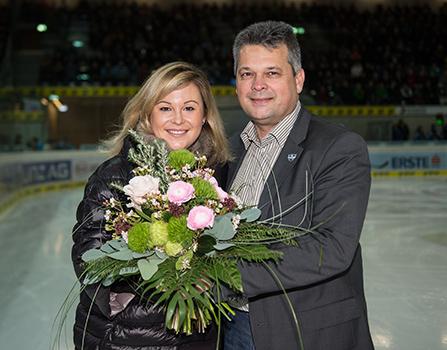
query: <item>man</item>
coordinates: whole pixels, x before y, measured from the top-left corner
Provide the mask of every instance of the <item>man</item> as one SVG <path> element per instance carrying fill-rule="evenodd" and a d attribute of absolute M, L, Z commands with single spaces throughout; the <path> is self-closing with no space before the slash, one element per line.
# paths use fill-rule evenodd
<path fill-rule="evenodd" d="M 269 264 L 272 272 L 262 264 L 240 263 L 244 295 L 230 301 L 237 311 L 233 321 L 224 325 L 224 350 L 275 350 L 300 349 L 303 345 L 306 350 L 373 349 L 368 323 L 363 287 L 362 262 L 359 240 L 367 205 L 370 185 L 370 167 L 366 145 L 362 138 L 354 133 L 313 116 L 300 105 L 299 96 L 303 88 L 305 77 L 301 64 L 300 48 L 291 26 L 285 23 L 268 21 L 251 25 L 238 34 L 233 45 L 234 65 L 237 82 L 237 93 L 240 104 L 251 120 L 242 132 L 233 142 L 236 159 L 229 167 L 229 184 L 245 204 L 259 206 L 264 219 L 272 218 L 275 222 L 307 228 L 314 231 L 297 239 L 298 245 L 277 244 L 274 248 L 283 251 L 283 259 L 277 264 Z"/>

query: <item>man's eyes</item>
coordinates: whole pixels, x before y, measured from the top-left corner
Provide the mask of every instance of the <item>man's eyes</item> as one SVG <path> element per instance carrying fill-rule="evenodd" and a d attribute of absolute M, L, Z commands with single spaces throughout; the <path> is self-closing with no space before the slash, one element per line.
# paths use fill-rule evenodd
<path fill-rule="evenodd" d="M 251 72 L 244 72 L 240 74 L 240 77 L 243 78 L 247 78 L 253 75 Z"/>
<path fill-rule="evenodd" d="M 276 71 L 269 71 L 265 73 L 265 76 L 270 77 L 276 77 L 280 75 L 280 72 Z M 249 78 L 255 75 L 254 74 L 253 72 L 242 72 L 241 74 L 240 72 L 240 76 L 243 80 L 245 78 Z"/>

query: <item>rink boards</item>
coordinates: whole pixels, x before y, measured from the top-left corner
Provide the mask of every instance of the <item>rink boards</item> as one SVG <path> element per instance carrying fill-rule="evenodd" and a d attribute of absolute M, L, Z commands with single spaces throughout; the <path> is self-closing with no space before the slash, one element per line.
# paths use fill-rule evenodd
<path fill-rule="evenodd" d="M 49 152 L 32 152 L 3 154 L 0 163 L 0 214 L 21 199 L 32 194 L 74 187 L 83 186 L 98 165 L 107 158 L 106 154 L 95 151 L 53 151 Z M 373 177 L 403 177 L 426 176 L 447 176 L 447 144 L 426 144 L 422 145 L 410 144 L 391 145 L 387 144 L 369 145 L 371 165 L 371 173 Z"/>

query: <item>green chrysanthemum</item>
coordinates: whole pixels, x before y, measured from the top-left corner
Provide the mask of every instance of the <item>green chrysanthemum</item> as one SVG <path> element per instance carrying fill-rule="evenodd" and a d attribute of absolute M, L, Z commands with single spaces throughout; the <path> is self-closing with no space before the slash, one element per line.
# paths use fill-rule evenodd
<path fill-rule="evenodd" d="M 168 240 L 168 224 L 162 221 L 156 221 L 152 223 L 151 223 L 149 227 L 149 236 L 152 243 L 156 246 L 164 246 Z"/>
<path fill-rule="evenodd" d="M 183 247 L 187 247 L 191 245 L 193 240 L 194 232 L 187 227 L 187 219 L 185 215 L 178 217 L 170 217 L 168 224 L 168 239 L 169 241 L 182 244 Z"/>
<path fill-rule="evenodd" d="M 218 195 L 214 187 L 210 182 L 198 177 L 194 177 L 191 181 L 191 183 L 193 186 L 195 190 L 195 194 L 196 198 L 203 199 L 218 200 Z"/>
<path fill-rule="evenodd" d="M 131 250 L 139 253 L 143 253 L 152 246 L 149 237 L 149 231 L 150 223 L 146 222 L 138 223 L 131 228 L 128 233 L 128 246 Z"/>
<path fill-rule="evenodd" d="M 165 246 L 164 249 L 165 249 L 165 253 L 169 256 L 176 256 L 181 252 L 183 248 L 181 244 L 174 242 L 172 242 L 168 241 Z"/>
<path fill-rule="evenodd" d="M 178 149 L 180 150 L 175 150 L 170 152 L 168 158 L 168 164 L 170 167 L 175 169 L 179 171 L 187 164 L 192 168 L 196 165 L 196 161 L 195 157 L 193 153 L 187 150 L 183 149 Z"/>

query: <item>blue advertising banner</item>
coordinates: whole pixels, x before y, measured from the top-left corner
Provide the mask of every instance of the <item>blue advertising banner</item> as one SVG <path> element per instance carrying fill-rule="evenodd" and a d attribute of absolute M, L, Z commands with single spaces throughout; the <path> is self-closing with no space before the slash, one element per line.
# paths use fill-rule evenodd
<path fill-rule="evenodd" d="M 66 181 L 71 180 L 71 160 L 59 160 L 55 161 L 50 161 L 34 163 L 26 163 L 22 164 L 20 177 L 21 179 L 22 185 L 30 185 L 37 184 L 60 181 Z"/>
<path fill-rule="evenodd" d="M 391 152 L 383 153 L 370 153 L 370 155 L 372 170 L 432 170 L 447 169 L 447 164 L 446 153 L 433 151 L 434 152 L 409 152 L 389 153 Z"/>

